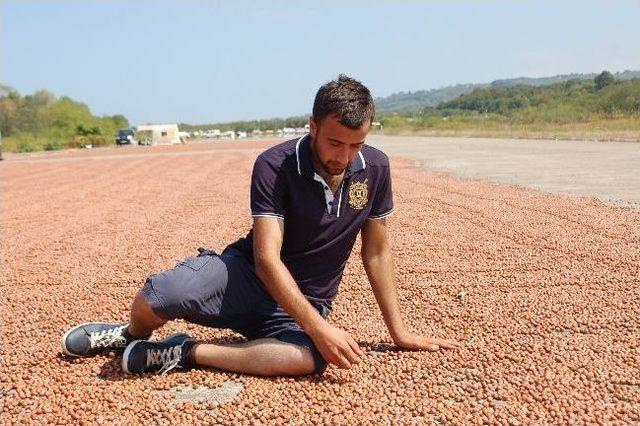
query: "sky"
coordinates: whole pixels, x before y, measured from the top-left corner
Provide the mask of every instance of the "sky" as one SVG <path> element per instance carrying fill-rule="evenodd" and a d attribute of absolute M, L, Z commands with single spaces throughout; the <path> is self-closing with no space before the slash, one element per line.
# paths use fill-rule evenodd
<path fill-rule="evenodd" d="M 126 1 L 66 0 L 0 0 L 0 82 L 16 89 L 24 96 L 42 88 L 86 103 L 94 114 L 124 114 L 132 124 L 172 122 L 208 123 L 309 114 L 317 87 L 343 72 L 364 82 L 378 98 L 397 92 L 430 89 L 460 83 L 484 83 L 503 78 L 547 76 L 577 72 L 640 70 L 640 0 L 584 1 L 402 1 L 263 1 L 148 0 Z"/>

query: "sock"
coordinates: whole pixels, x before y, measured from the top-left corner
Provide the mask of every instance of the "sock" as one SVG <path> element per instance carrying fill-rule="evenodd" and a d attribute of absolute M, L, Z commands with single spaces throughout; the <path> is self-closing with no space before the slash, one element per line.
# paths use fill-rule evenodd
<path fill-rule="evenodd" d="M 187 340 L 182 346 L 182 357 L 181 363 L 183 368 L 192 368 L 197 366 L 195 359 L 195 349 L 199 344 L 199 342 L 192 340 Z"/>
<path fill-rule="evenodd" d="M 123 330 L 122 335 L 126 340 L 128 344 L 129 343 L 135 340 L 146 340 L 152 335 L 150 334 L 146 335 L 148 336 L 143 336 L 141 337 L 132 335 L 129 331 L 128 327 Z"/>

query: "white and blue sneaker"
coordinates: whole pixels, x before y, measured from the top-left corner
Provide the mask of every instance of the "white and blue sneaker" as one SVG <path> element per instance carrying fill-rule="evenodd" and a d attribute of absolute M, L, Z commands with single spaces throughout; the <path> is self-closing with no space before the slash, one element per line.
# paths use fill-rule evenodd
<path fill-rule="evenodd" d="M 185 333 L 178 333 L 160 341 L 137 340 L 130 343 L 126 348 L 123 354 L 122 363 L 122 370 L 128 374 L 139 374 L 153 372 L 157 372 L 164 374 L 176 368 L 187 368 L 187 362 L 186 357 L 188 350 L 197 342 Z"/>
<path fill-rule="evenodd" d="M 61 341 L 62 351 L 66 354 L 72 356 L 89 356 L 114 350 L 123 349 L 127 346 L 127 341 L 123 333 L 129 324 L 107 323 L 94 322 L 96 323 L 86 323 L 78 325 L 68 330 L 62 337 Z"/>

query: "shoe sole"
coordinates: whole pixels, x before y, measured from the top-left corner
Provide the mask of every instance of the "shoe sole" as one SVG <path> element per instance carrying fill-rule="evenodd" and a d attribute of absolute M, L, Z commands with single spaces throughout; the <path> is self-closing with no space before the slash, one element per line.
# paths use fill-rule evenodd
<path fill-rule="evenodd" d="M 140 342 L 144 342 L 148 340 L 135 340 L 128 344 L 124 351 L 122 358 L 121 368 L 123 372 L 130 375 L 135 374 L 140 374 L 138 373 L 133 373 L 128 370 L 127 366 L 128 362 L 128 358 L 135 345 Z M 162 340 L 166 340 L 180 335 L 187 335 L 184 333 L 175 333 Z"/>
<path fill-rule="evenodd" d="M 132 373 L 128 370 L 127 366 L 128 362 L 128 358 L 134 346 L 138 343 L 144 341 L 142 340 L 135 340 L 128 344 L 125 349 L 122 358 L 121 366 L 123 373 L 131 375 Z"/>
<path fill-rule="evenodd" d="M 73 327 L 66 332 L 64 334 L 61 339 L 61 346 L 63 353 L 69 356 L 78 357 L 87 357 L 93 355 L 86 355 L 73 353 L 68 350 L 66 344 L 66 339 L 69 334 L 80 328 L 85 326 L 92 325 L 104 324 L 104 322 L 88 322 L 90 323 L 85 323 L 77 325 L 78 326 Z"/>

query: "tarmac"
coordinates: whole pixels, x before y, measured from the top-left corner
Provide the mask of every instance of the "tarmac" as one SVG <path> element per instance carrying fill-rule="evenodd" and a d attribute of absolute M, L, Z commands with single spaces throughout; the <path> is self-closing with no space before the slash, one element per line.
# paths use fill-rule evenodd
<path fill-rule="evenodd" d="M 550 193 L 592 196 L 606 202 L 640 208 L 640 143 L 630 142 L 615 142 L 470 138 L 448 137 L 389 136 L 371 135 L 367 141 L 370 145 L 380 148 L 389 155 L 406 157 L 419 161 L 429 170 L 446 172 L 457 177 L 488 180 L 501 183 L 514 184 Z"/>

